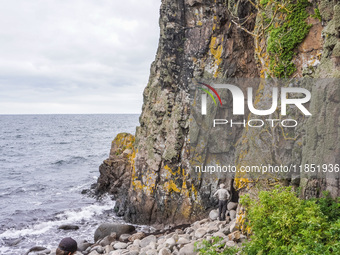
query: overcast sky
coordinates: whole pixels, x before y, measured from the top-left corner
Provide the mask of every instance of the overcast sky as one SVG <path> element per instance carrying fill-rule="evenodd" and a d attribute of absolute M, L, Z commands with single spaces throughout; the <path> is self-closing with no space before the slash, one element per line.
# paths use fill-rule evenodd
<path fill-rule="evenodd" d="M 151 63 L 154 59 L 158 44 L 159 30 L 158 24 L 160 0 L 8 0 L 0 0 L 0 114 L 72 113 L 140 113 L 142 104 L 142 92 L 147 83 Z"/>

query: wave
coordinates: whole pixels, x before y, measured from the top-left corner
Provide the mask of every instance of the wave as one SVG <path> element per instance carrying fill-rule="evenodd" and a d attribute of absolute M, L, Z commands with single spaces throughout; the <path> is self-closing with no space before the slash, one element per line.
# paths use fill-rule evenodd
<path fill-rule="evenodd" d="M 70 158 L 65 160 L 64 159 L 55 161 L 55 162 L 51 164 L 53 165 L 67 165 L 77 163 L 82 161 L 86 161 L 87 159 L 81 156 L 74 156 Z"/>
<path fill-rule="evenodd" d="M 17 188 L 10 191 L 9 195 L 17 195 L 22 193 L 35 192 L 41 192 L 46 190 L 49 189 L 49 186 L 45 184 L 28 184 L 30 185 L 25 185 L 27 186 Z"/>
<path fill-rule="evenodd" d="M 84 207 L 80 209 L 74 209 L 68 210 L 58 214 L 52 219 L 42 222 L 35 224 L 31 226 L 20 229 L 15 229 L 13 228 L 5 230 L 4 232 L 0 234 L 0 239 L 11 239 L 30 236 L 41 235 L 51 230 L 52 229 L 56 229 L 58 226 L 66 224 L 75 224 L 90 220 L 95 216 L 101 215 L 106 211 L 114 209 L 115 201 L 107 198 L 100 204 L 94 204 Z"/>

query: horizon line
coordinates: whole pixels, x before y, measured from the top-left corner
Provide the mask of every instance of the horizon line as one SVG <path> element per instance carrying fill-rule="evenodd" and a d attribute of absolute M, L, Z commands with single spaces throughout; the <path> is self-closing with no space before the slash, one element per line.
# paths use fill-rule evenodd
<path fill-rule="evenodd" d="M 129 114 L 134 115 L 138 114 L 140 115 L 142 113 L 0 113 L 0 115 L 113 115 L 111 114 L 120 115 L 125 115 Z"/>

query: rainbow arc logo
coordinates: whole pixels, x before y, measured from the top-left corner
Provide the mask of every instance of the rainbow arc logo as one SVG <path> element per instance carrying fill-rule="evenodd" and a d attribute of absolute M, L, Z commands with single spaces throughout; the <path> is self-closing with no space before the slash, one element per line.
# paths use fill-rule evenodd
<path fill-rule="evenodd" d="M 222 102 L 220 97 L 216 90 L 211 86 L 207 84 L 201 82 L 197 82 L 200 84 L 207 87 L 208 88 L 216 95 L 222 107 Z M 201 87 L 198 88 L 200 89 L 209 95 L 213 100 L 216 106 L 217 106 L 217 103 L 214 97 L 210 91 Z"/>

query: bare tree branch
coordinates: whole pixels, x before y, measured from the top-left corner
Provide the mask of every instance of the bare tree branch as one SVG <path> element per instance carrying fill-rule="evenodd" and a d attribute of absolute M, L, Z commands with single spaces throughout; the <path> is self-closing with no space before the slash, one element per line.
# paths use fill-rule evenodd
<path fill-rule="evenodd" d="M 251 35 L 255 37 L 258 37 L 258 35 L 251 32 L 247 29 L 243 27 L 238 23 L 236 22 L 232 19 L 231 22 L 233 23 L 239 28 Z"/>

